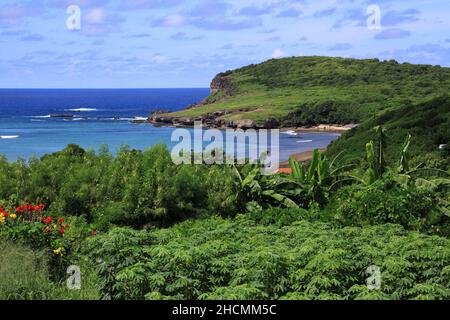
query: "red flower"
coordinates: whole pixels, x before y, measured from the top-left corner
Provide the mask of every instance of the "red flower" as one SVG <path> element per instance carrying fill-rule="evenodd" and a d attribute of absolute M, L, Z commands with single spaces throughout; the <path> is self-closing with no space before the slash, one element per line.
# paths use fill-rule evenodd
<path fill-rule="evenodd" d="M 20 206 L 16 208 L 16 213 L 18 213 L 19 214 L 24 212 L 23 206 Z"/>
<path fill-rule="evenodd" d="M 5 218 L 9 216 L 7 212 L 6 211 L 2 211 L 1 214 L 1 216 Z"/>
<path fill-rule="evenodd" d="M 59 230 L 59 233 L 62 237 L 63 236 L 65 232 L 65 228 L 61 226 Z"/>
<path fill-rule="evenodd" d="M 53 218 L 51 217 L 47 217 L 44 222 L 45 222 L 45 224 L 49 225 L 51 222 L 52 224 Z"/>
<path fill-rule="evenodd" d="M 62 224 L 66 221 L 62 218 L 59 218 L 58 221 L 59 224 Z"/>

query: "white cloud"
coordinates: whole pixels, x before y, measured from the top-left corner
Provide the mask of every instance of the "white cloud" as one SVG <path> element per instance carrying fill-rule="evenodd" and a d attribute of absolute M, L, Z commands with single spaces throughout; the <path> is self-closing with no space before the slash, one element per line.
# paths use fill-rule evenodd
<path fill-rule="evenodd" d="M 281 58 L 285 56 L 285 52 L 280 49 L 276 49 L 272 54 L 272 56 L 271 57 L 275 59 Z"/>
<path fill-rule="evenodd" d="M 186 18 L 183 15 L 179 14 L 174 14 L 166 17 L 163 22 L 163 25 L 169 27 L 177 27 L 181 26 L 186 22 Z"/>
<path fill-rule="evenodd" d="M 105 21 L 106 13 L 105 15 L 105 10 L 101 8 L 98 8 L 94 9 L 87 14 L 85 18 L 86 22 L 92 24 L 101 24 Z"/>
<path fill-rule="evenodd" d="M 156 55 L 154 56 L 153 56 L 151 60 L 156 64 L 160 65 L 165 64 L 168 62 L 168 58 L 162 55 Z"/>

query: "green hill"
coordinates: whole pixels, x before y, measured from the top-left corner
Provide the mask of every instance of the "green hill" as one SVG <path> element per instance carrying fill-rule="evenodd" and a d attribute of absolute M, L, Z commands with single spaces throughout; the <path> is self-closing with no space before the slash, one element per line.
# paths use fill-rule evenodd
<path fill-rule="evenodd" d="M 210 116 L 225 123 L 238 120 L 251 120 L 258 126 L 262 126 L 270 120 L 271 126 L 305 126 L 321 124 L 338 124 L 359 123 L 372 118 L 387 110 L 393 110 L 402 106 L 420 103 L 450 91 L 450 68 L 427 65 L 400 64 L 393 60 L 381 62 L 377 59 L 361 60 L 354 59 L 312 56 L 275 59 L 256 65 L 251 65 L 235 70 L 222 73 L 215 77 L 211 84 L 212 94 L 202 103 L 185 110 L 165 116 L 190 118 Z"/>
<path fill-rule="evenodd" d="M 400 147 L 407 137 L 408 133 L 412 135 L 412 143 L 410 149 L 411 155 L 416 158 L 416 165 L 424 161 L 434 167 L 441 167 L 445 170 L 450 164 L 450 95 L 444 95 L 425 102 L 414 105 L 408 104 L 395 110 L 387 111 L 380 115 L 363 123 L 359 126 L 346 133 L 339 139 L 333 142 L 327 151 L 332 155 L 336 155 L 345 150 L 346 157 L 363 159 L 365 152 L 365 145 L 368 141 L 376 139 L 374 127 L 382 125 L 387 129 L 388 143 L 388 147 L 386 151 L 387 160 L 392 163 L 399 160 Z M 441 145 L 447 146 L 438 150 Z"/>

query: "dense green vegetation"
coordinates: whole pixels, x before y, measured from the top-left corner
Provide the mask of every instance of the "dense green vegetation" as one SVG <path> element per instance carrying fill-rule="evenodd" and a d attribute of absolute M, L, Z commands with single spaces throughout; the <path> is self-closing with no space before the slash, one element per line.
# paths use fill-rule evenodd
<path fill-rule="evenodd" d="M 213 212 L 224 215 L 235 211 L 234 204 L 229 197 L 233 192 L 234 184 L 231 168 L 224 168 L 217 166 L 193 166 L 189 165 L 177 166 L 173 164 L 167 147 L 162 145 L 143 151 L 129 150 L 125 147 L 114 157 L 104 148 L 97 154 L 92 151 L 86 151 L 72 144 L 62 151 L 39 159 L 31 159 L 28 164 L 23 161 L 8 163 L 4 158 L 0 163 L 0 198 L 17 205 L 20 201 L 39 202 L 45 204 L 51 211 L 64 213 L 75 216 L 84 216 L 88 222 L 96 222 L 99 228 L 107 228 L 108 224 L 126 225 L 139 227 L 147 224 L 166 225 L 189 218 L 206 216 Z"/>
<path fill-rule="evenodd" d="M 410 148 L 411 155 L 415 164 L 425 163 L 432 166 L 444 169 L 450 165 L 450 129 L 450 95 L 444 95 L 419 104 L 409 104 L 395 110 L 387 111 L 380 115 L 363 123 L 349 132 L 345 134 L 339 139 L 331 144 L 328 151 L 332 155 L 336 155 L 344 150 L 348 158 L 357 159 L 362 159 L 364 152 L 364 146 L 366 142 L 374 138 L 376 134 L 373 128 L 381 125 L 385 127 L 388 133 L 387 138 L 389 143 L 386 152 L 387 161 L 391 163 L 396 157 L 398 146 L 402 145 L 405 138 L 408 134 L 412 134 L 412 142 Z M 447 144 L 447 147 L 439 151 L 439 146 Z"/>
<path fill-rule="evenodd" d="M 343 153 L 333 158 L 316 150 L 309 166 L 291 160 L 293 175 L 263 176 L 258 165 L 174 165 L 166 146 L 157 146 L 145 151 L 123 149 L 114 157 L 104 148 L 97 153 L 71 145 L 60 152 L 27 162 L 0 162 L 0 286 L 2 299 L 97 299 L 101 297 L 116 299 L 450 299 L 450 178 L 448 168 L 417 167 L 411 160 L 412 138 L 408 136 L 395 150 L 396 157 L 389 165 L 386 159 L 390 144 L 387 130 L 377 127 L 371 140 L 362 148 L 366 150 L 365 162 L 349 163 Z M 66 267 L 74 264 L 81 267 L 84 281 L 81 292 L 65 289 Z M 383 283 L 381 290 L 368 290 L 366 269 L 372 264 L 381 268 Z"/>
<path fill-rule="evenodd" d="M 216 218 L 182 223 L 172 228 L 145 232 L 126 229 L 113 229 L 109 234 L 90 240 L 87 250 L 93 257 L 102 257 L 102 261 L 96 266 L 102 281 L 100 285 L 103 295 L 116 299 L 342 299 L 450 299 L 450 266 L 450 240 L 442 238 L 425 236 L 415 232 L 406 232 L 399 226 L 385 225 L 363 228 L 334 229 L 330 224 L 303 222 L 300 216 L 293 212 L 298 220 L 281 226 L 271 224 L 263 225 L 243 215 L 232 221 Z M 367 267 L 377 264 L 383 271 L 383 290 L 371 291 L 366 287 Z M 261 215 L 277 215 L 281 211 L 273 210 Z"/>
<path fill-rule="evenodd" d="M 263 63 L 249 66 L 219 74 L 213 81 L 214 92 L 206 100 L 205 104 L 173 114 L 177 116 L 196 116 L 218 111 L 232 111 L 220 118 L 228 120 L 249 119 L 262 123 L 270 119 L 277 119 L 283 126 L 308 126 L 322 123 L 335 124 L 360 123 L 370 119 L 383 111 L 420 103 L 443 94 L 450 92 L 450 69 L 437 66 L 426 65 L 400 64 L 395 61 L 380 61 L 376 59 L 359 60 L 355 59 L 311 56 L 269 60 Z"/>

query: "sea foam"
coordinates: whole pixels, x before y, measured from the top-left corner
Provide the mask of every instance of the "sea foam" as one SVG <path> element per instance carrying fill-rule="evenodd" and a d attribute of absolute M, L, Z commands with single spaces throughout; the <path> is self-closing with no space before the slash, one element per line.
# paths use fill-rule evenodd
<path fill-rule="evenodd" d="M 297 136 L 298 134 L 298 133 L 292 130 L 288 130 L 290 131 L 282 132 L 282 133 L 293 136 Z"/>
<path fill-rule="evenodd" d="M 79 112 L 91 112 L 98 111 L 98 109 L 94 108 L 78 108 L 74 109 L 66 109 L 66 111 Z"/>

